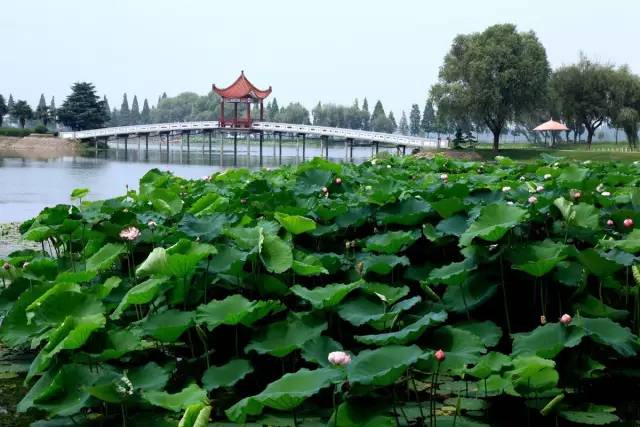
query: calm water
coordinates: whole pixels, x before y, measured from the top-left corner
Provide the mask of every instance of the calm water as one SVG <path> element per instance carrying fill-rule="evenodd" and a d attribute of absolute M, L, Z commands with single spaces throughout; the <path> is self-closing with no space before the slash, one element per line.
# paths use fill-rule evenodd
<path fill-rule="evenodd" d="M 202 150 L 202 144 L 192 144 L 189 152 L 173 146 L 168 157 L 166 150 L 158 151 L 156 146 L 147 153 L 138 150 L 138 144 L 130 141 L 126 157 L 122 145 L 82 156 L 38 160 L 0 156 L 0 182 L 2 186 L 0 193 L 0 222 L 21 221 L 35 216 L 46 206 L 70 202 L 69 195 L 74 188 L 87 188 L 91 190 L 89 199 L 96 200 L 124 194 L 127 186 L 137 189 L 138 180 L 151 168 L 168 169 L 177 175 L 188 178 L 198 178 L 233 166 L 232 144 L 226 144 L 222 160 L 217 146 L 211 154 Z M 248 156 L 248 146 L 238 144 L 238 167 L 259 168 L 257 145 L 251 144 L 251 156 Z M 280 163 L 277 150 L 275 158 L 272 144 L 265 143 L 263 154 L 263 166 L 276 168 Z M 298 163 L 302 151 L 297 151 L 295 146 L 282 146 L 282 164 Z M 371 149 L 367 147 L 354 147 L 354 161 L 361 161 L 371 156 Z M 345 148 L 337 145 L 330 148 L 329 157 L 335 161 L 344 161 Z M 307 146 L 306 159 L 319 155 L 319 148 Z"/>

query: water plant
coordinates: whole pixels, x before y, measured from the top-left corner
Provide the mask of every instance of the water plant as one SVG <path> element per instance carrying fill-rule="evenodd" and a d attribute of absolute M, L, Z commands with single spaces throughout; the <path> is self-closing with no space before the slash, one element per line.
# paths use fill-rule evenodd
<path fill-rule="evenodd" d="M 43 425 L 160 425 L 203 426 L 212 421 L 217 425 L 455 426 L 510 425 L 609 424 L 633 415 L 635 386 L 640 318 L 640 278 L 637 255 L 640 251 L 639 164 L 583 163 L 545 156 L 536 162 L 520 163 L 498 157 L 493 165 L 447 159 L 382 158 L 359 165 L 335 164 L 318 159 L 296 166 L 270 171 L 229 170 L 192 182 L 154 169 L 140 180 L 139 189 L 111 199 L 48 207 L 20 227 L 26 239 L 41 243 L 41 250 L 14 251 L 2 264 L 0 341 L 6 346 L 35 354 L 24 383 L 30 388 L 17 409 L 41 414 Z"/>

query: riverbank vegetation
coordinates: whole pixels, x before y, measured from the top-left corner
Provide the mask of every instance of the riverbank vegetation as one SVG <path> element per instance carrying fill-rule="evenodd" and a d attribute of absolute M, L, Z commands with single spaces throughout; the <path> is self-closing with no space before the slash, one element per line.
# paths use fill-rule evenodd
<path fill-rule="evenodd" d="M 87 188 L 73 191 L 72 204 L 49 207 L 20 227 L 25 237 L 41 245 L 40 250 L 20 250 L 5 258 L 2 270 L 0 341 L 15 351 L 34 352 L 25 380 L 29 389 L 17 409 L 75 425 L 163 425 L 202 426 L 212 419 L 217 425 L 458 426 L 510 425 L 565 426 L 583 423 L 602 425 L 637 417 L 638 333 L 640 329 L 639 214 L 638 164 L 574 162 L 546 155 L 534 162 L 522 163 L 501 157 L 493 164 L 446 159 L 378 158 L 360 165 L 339 165 L 316 159 L 299 166 L 253 172 L 237 169 L 190 181 L 153 169 L 141 179 L 140 190 L 107 200 L 86 202 Z"/>

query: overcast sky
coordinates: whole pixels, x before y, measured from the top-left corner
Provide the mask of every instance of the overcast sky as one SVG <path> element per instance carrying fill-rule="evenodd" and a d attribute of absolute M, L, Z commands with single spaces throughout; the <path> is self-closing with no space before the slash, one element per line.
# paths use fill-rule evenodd
<path fill-rule="evenodd" d="M 480 31 L 492 24 L 508 22 L 516 24 L 521 31 L 534 30 L 545 46 L 552 66 L 575 62 L 580 50 L 595 59 L 629 65 L 633 71 L 640 72 L 640 53 L 636 50 L 640 36 L 640 0 L 448 0 L 431 1 L 323 0 L 319 1 L 285 0 L 248 0 L 236 1 L 192 0 L 173 1 L 157 0 L 0 0 L 0 93 L 35 104 L 42 92 L 49 99 L 54 94 L 59 106 L 75 81 L 93 81 L 101 95 L 106 93 L 112 107 L 120 105 L 123 91 L 129 93 L 129 103 L 136 93 L 141 103 L 146 96 L 153 105 L 164 90 L 170 96 L 188 90 L 204 95 L 214 83 L 223 87 L 232 82 L 242 69 L 258 88 L 273 86 L 273 94 L 281 104 L 298 100 L 310 108 L 318 101 L 348 103 L 366 96 L 372 109 L 374 101 L 380 98 L 386 108 L 392 108 L 397 117 L 413 103 L 424 104 L 428 89 L 436 79 L 443 58 L 456 34 Z"/>

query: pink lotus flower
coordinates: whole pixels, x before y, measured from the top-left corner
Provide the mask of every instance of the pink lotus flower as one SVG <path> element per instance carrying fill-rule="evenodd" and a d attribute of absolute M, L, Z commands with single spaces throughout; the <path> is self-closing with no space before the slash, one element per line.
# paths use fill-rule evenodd
<path fill-rule="evenodd" d="M 614 221 L 612 219 L 608 219 L 606 223 L 608 226 L 612 226 L 614 225 Z"/>
<path fill-rule="evenodd" d="M 443 174 L 440 175 L 440 179 L 444 181 L 447 181 L 448 179 L 448 175 L 443 173 Z"/>
<path fill-rule="evenodd" d="M 322 187 L 321 191 L 324 193 L 328 193 L 328 189 L 325 185 L 325 187 Z"/>
<path fill-rule="evenodd" d="M 445 352 L 441 349 L 438 349 L 434 354 L 435 357 L 438 362 L 441 362 L 445 360 L 446 356 Z"/>
<path fill-rule="evenodd" d="M 206 175 L 204 176 L 202 176 L 202 180 L 207 181 L 211 180 L 210 179 L 210 177 Z"/>
<path fill-rule="evenodd" d="M 581 193 L 580 191 L 576 191 L 572 193 L 572 197 L 575 199 L 579 199 L 581 197 Z"/>
<path fill-rule="evenodd" d="M 536 192 L 540 192 L 544 191 L 544 186 L 540 185 L 539 184 L 536 188 Z"/>
<path fill-rule="evenodd" d="M 119 235 L 123 240 L 132 241 L 136 240 L 140 235 L 140 230 L 135 227 L 131 226 L 124 229 L 119 233 Z"/>
<path fill-rule="evenodd" d="M 339 185 L 342 183 L 342 179 L 339 177 L 335 179 L 335 183 Z"/>
<path fill-rule="evenodd" d="M 634 222 L 633 219 L 629 218 L 626 218 L 623 223 L 624 227 L 628 228 L 632 228 L 634 226 Z"/>
<path fill-rule="evenodd" d="M 561 316 L 560 321 L 563 325 L 567 326 L 571 323 L 572 319 L 572 315 L 571 317 L 570 315 L 565 313 Z"/>
<path fill-rule="evenodd" d="M 331 364 L 340 366 L 344 366 L 348 365 L 351 361 L 351 356 L 348 354 L 342 351 L 335 351 L 328 354 L 328 360 Z"/>
<path fill-rule="evenodd" d="M 538 200 L 536 196 L 531 196 L 528 198 L 528 202 L 531 204 L 534 204 L 538 202 Z"/>

